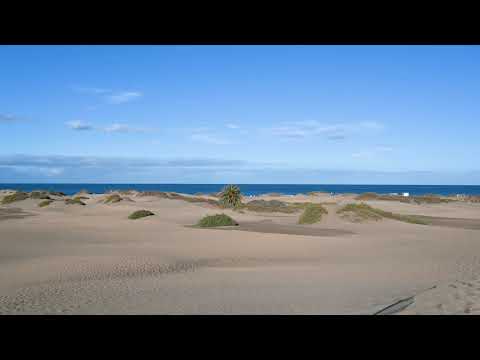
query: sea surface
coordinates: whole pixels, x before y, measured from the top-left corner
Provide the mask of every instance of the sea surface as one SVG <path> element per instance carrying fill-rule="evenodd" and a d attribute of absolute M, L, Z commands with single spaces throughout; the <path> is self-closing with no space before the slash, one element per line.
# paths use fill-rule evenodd
<path fill-rule="evenodd" d="M 382 194 L 407 192 L 413 195 L 431 194 L 448 195 L 462 194 L 471 195 L 480 195 L 480 185 L 369 185 L 323 184 L 238 184 L 243 194 L 248 195 L 256 195 L 268 193 L 279 193 L 289 195 L 319 191 L 334 193 L 356 193 L 373 192 Z M 90 184 L 86 183 L 80 184 L 48 184 L 44 183 L 32 184 L 0 184 L 0 189 L 11 189 L 24 191 L 43 190 L 59 191 L 71 196 L 81 190 L 87 190 L 93 193 L 104 193 L 111 190 L 165 191 L 189 194 L 204 193 L 212 193 L 220 191 L 226 184 Z"/>

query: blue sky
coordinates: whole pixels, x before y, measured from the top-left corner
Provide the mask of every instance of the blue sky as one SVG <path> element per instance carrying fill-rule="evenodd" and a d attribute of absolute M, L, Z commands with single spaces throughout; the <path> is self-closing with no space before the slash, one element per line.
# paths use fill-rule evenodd
<path fill-rule="evenodd" d="M 479 151 L 477 141 L 480 125 L 480 48 L 476 46 L 0 46 L 0 182 L 28 182 L 279 183 L 480 184 Z"/>

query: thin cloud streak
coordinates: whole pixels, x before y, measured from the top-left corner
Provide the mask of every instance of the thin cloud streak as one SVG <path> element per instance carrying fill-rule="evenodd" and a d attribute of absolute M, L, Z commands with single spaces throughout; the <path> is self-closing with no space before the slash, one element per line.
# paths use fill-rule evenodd
<path fill-rule="evenodd" d="M 302 139 L 315 136 L 324 136 L 330 140 L 342 140 L 350 135 L 367 130 L 379 130 L 383 129 L 383 125 L 376 122 L 363 122 L 351 124 L 337 123 L 339 124 L 324 124 L 314 120 L 310 121 L 300 121 L 283 123 L 283 125 L 266 129 L 275 136 L 294 139 Z"/>
<path fill-rule="evenodd" d="M 122 92 L 111 94 L 106 97 L 107 101 L 111 104 L 120 104 L 129 102 L 134 100 L 142 96 L 142 93 L 135 91 L 124 91 L 126 92 Z"/>
<path fill-rule="evenodd" d="M 65 123 L 71 128 L 71 129 L 80 131 L 84 131 L 93 130 L 93 126 L 84 122 L 80 120 L 76 120 Z"/>
<path fill-rule="evenodd" d="M 20 118 L 10 114 L 0 114 L 0 122 L 13 122 L 22 120 Z"/>

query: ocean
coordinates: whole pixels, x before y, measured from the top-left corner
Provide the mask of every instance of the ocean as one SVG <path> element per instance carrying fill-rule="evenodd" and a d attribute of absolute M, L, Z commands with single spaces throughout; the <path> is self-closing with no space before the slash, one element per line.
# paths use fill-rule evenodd
<path fill-rule="evenodd" d="M 248 195 L 258 195 L 268 193 L 279 193 L 289 195 L 319 191 L 334 193 L 362 193 L 367 192 L 384 193 L 400 193 L 407 192 L 413 195 L 431 194 L 448 195 L 457 194 L 476 195 L 480 195 L 480 185 L 369 185 L 325 184 L 238 184 L 243 194 Z M 83 189 L 87 190 L 93 193 L 104 193 L 111 190 L 127 190 L 131 189 L 141 191 L 165 191 L 189 194 L 202 193 L 212 193 L 220 191 L 226 184 L 90 184 L 86 183 L 82 184 L 48 184 L 44 183 L 32 184 L 9 184 L 0 184 L 0 189 L 11 189 L 23 191 L 44 190 L 58 191 L 63 192 L 68 195 L 72 195 Z"/>

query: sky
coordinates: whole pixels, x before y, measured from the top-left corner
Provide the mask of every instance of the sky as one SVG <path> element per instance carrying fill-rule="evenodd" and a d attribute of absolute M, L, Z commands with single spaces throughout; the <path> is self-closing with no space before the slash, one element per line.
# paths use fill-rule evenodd
<path fill-rule="evenodd" d="M 0 46 L 0 183 L 44 182 L 89 183 L 241 183 L 358 184 L 480 184 L 480 151 L 477 141 L 480 130 L 480 46 L 92 46 Z"/>

